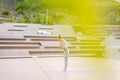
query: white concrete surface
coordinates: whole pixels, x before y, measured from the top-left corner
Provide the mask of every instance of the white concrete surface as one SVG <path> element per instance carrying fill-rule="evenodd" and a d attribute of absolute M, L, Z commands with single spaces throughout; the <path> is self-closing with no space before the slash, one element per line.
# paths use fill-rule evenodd
<path fill-rule="evenodd" d="M 45 58 L 41 58 L 33 57 L 35 58 L 30 58 L 12 59 L 0 59 L 0 80 L 120 80 L 120 75 L 119 77 L 120 71 L 120 61 L 118 60 L 107 59 L 101 58 L 92 58 L 74 57 L 70 57 L 69 60 L 69 65 L 67 71 L 63 71 L 64 63 L 63 57 L 59 57 Z"/>

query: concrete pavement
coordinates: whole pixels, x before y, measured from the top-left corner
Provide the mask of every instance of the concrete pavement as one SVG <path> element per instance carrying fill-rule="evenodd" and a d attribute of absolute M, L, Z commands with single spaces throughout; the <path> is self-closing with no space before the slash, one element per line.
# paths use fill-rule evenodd
<path fill-rule="evenodd" d="M 28 58 L 10 59 L 0 59 L 0 80 L 120 80 L 120 75 L 119 77 L 120 72 L 120 68 L 119 70 L 120 65 L 120 61 L 118 60 L 109 59 L 101 58 L 96 58 L 78 57 L 70 57 L 69 60 L 69 65 L 67 71 L 63 71 L 64 63 L 63 57 L 53 57 L 39 58 L 35 57 L 33 58 Z"/>

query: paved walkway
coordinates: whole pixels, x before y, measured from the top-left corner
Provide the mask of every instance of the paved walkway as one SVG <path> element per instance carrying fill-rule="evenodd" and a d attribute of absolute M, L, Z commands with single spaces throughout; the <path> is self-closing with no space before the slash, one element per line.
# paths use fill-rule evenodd
<path fill-rule="evenodd" d="M 0 80 L 120 80 L 120 75 L 119 77 L 120 71 L 120 61 L 118 60 L 107 59 L 101 58 L 92 58 L 74 57 L 70 57 L 69 60 L 69 64 L 68 69 L 67 71 L 63 71 L 64 61 L 62 57 L 53 57 L 51 58 L 31 58 L 7 59 L 0 59 Z"/>

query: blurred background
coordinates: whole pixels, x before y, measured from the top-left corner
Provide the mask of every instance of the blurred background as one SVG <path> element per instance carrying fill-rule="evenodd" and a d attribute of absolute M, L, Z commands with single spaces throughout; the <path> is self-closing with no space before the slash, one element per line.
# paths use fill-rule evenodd
<path fill-rule="evenodd" d="M 120 24 L 120 5 L 119 0 L 0 0 L 0 20 L 8 22 L 26 23 L 31 23 L 48 24 L 52 25 L 55 24 L 59 24 L 76 25 L 89 25 L 98 24 L 102 25 L 107 24 L 117 25 Z"/>

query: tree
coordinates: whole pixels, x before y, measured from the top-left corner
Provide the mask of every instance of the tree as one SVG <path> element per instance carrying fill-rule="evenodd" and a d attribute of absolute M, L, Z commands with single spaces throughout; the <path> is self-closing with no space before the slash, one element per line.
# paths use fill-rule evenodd
<path fill-rule="evenodd" d="M 27 0 L 21 0 L 17 5 L 15 9 L 19 14 L 25 14 L 29 8 L 31 8 L 30 2 Z"/>

